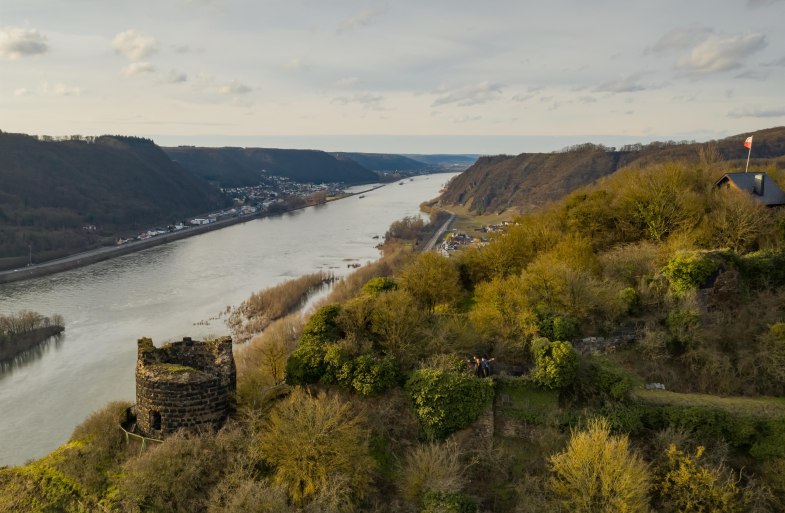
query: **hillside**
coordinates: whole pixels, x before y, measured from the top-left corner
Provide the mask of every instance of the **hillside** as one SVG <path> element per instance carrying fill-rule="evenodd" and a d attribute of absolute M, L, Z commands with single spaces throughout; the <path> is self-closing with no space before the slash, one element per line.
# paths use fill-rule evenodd
<path fill-rule="evenodd" d="M 589 184 L 624 167 L 649 165 L 669 161 L 704 162 L 744 160 L 747 156 L 742 142 L 749 134 L 741 134 L 708 143 L 655 142 L 648 145 L 629 145 L 618 149 L 590 144 L 579 145 L 562 152 L 546 153 L 523 153 L 517 156 L 504 156 L 482 157 L 470 168 L 451 182 L 442 197 L 442 201 L 447 204 L 463 205 L 476 212 L 499 211 L 512 207 L 522 210 L 528 210 L 560 198 L 578 188 Z M 785 155 L 785 126 L 754 132 L 754 141 L 752 165 L 764 165 Z"/>
<path fill-rule="evenodd" d="M 212 148 L 182 146 L 174 148 L 164 148 L 169 157 L 180 164 L 195 176 L 216 184 L 221 187 L 240 187 L 257 185 L 264 170 L 269 175 L 283 176 L 299 182 L 313 182 L 318 183 L 333 182 L 356 183 L 370 183 L 378 181 L 377 175 L 349 158 L 343 157 L 335 157 L 323 151 L 306 150 L 225 147 L 221 148 Z"/>
<path fill-rule="evenodd" d="M 421 174 L 433 170 L 434 166 L 400 155 L 392 154 L 344 152 L 342 153 L 333 153 L 337 158 L 346 157 L 356 162 L 366 168 L 374 171 L 389 172 L 403 172 L 409 174 Z"/>
<path fill-rule="evenodd" d="M 41 261 L 99 245 L 102 238 L 111 243 L 117 233 L 173 222 L 184 217 L 220 207 L 223 200 L 218 192 L 171 161 L 163 151 L 150 140 L 128 137 L 102 136 L 91 140 L 41 141 L 29 135 L 1 133 L 0 142 L 0 268 L 26 264 L 31 249 L 35 260 Z"/>

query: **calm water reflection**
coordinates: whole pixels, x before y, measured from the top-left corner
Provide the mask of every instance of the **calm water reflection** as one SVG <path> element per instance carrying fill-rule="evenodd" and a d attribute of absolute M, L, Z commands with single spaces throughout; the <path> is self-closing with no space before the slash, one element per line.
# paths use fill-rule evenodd
<path fill-rule="evenodd" d="M 331 270 L 340 275 L 348 273 L 347 262 L 365 263 L 378 258 L 375 235 L 382 236 L 393 220 L 417 213 L 420 202 L 436 196 L 440 188 L 453 174 L 420 177 L 403 185 L 393 184 L 365 194 L 365 198 L 352 197 L 326 205 L 245 223 L 67 272 L 26 282 L 0 286 L 0 314 L 27 308 L 48 315 L 59 313 L 65 317 L 66 330 L 61 339 L 42 348 L 39 353 L 0 370 L 0 465 L 17 464 L 45 454 L 66 441 L 77 424 L 108 401 L 122 399 L 133 400 L 137 338 L 151 336 L 156 343 L 185 336 L 201 337 L 226 333 L 226 328 L 219 320 L 203 326 L 193 324 L 213 317 L 228 305 L 236 305 L 253 292 L 291 278 L 319 270 Z"/>

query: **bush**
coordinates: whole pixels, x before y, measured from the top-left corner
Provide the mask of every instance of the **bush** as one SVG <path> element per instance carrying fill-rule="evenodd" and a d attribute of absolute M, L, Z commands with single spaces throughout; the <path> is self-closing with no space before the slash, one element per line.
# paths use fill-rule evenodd
<path fill-rule="evenodd" d="M 336 341 L 344 335 L 337 322 L 341 309 L 340 305 L 332 304 L 319 308 L 304 327 L 296 348 L 289 357 L 286 364 L 286 383 L 292 385 L 304 385 L 318 382 L 324 374 L 326 369 L 324 359 L 328 344 Z"/>
<path fill-rule="evenodd" d="M 392 278 L 384 276 L 371 278 L 363 287 L 363 292 L 373 295 L 377 295 L 383 292 L 387 292 L 398 288 L 397 283 Z"/>
<path fill-rule="evenodd" d="M 704 451 L 704 447 L 698 447 L 693 457 L 677 449 L 675 445 L 671 445 L 667 452 L 667 462 L 660 471 L 656 483 L 660 504 L 658 511 L 686 513 L 732 513 L 741 511 L 741 494 L 734 481 L 721 467 L 715 468 L 704 465 L 699 461 Z"/>
<path fill-rule="evenodd" d="M 426 437 L 433 439 L 440 439 L 471 424 L 489 406 L 494 393 L 494 388 L 492 380 L 476 378 L 464 372 L 432 369 L 421 369 L 413 372 L 406 385 L 406 391 L 413 403 L 416 416 Z"/>
<path fill-rule="evenodd" d="M 287 489 L 294 504 L 301 504 L 310 497 L 325 493 L 339 481 L 345 485 L 354 499 L 361 499 L 371 490 L 371 475 L 376 464 L 369 454 L 369 433 L 365 426 L 365 418 L 354 411 L 349 404 L 342 401 L 336 396 L 329 396 L 323 393 L 314 398 L 301 388 L 296 388 L 291 395 L 272 410 L 257 441 L 259 452 L 263 460 L 273 467 L 273 483 Z"/>
<path fill-rule="evenodd" d="M 689 290 L 698 288 L 707 282 L 711 275 L 719 269 L 718 264 L 707 255 L 699 253 L 680 253 L 669 261 L 663 270 L 663 274 L 669 279 L 672 292 L 677 296 L 681 296 Z"/>
<path fill-rule="evenodd" d="M 425 495 L 423 502 L 423 507 L 420 513 L 475 513 L 477 510 L 477 504 L 475 500 L 463 494 L 450 494 L 430 492 Z"/>
<path fill-rule="evenodd" d="M 404 498 L 416 504 L 422 504 L 426 495 L 432 493 L 450 495 L 459 493 L 467 483 L 465 475 L 465 467 L 461 461 L 462 454 L 455 443 L 446 442 L 444 443 L 431 443 L 418 445 L 408 450 L 402 470 L 399 487 Z"/>
<path fill-rule="evenodd" d="M 634 384 L 632 378 L 622 369 L 604 359 L 593 360 L 590 366 L 590 373 L 592 384 L 600 397 L 617 401 L 623 400 L 627 398 Z"/>
<path fill-rule="evenodd" d="M 571 385 L 575 379 L 578 367 L 578 354 L 572 349 L 572 345 L 568 342 L 555 341 L 550 343 L 545 339 L 539 339 L 533 343 L 532 348 L 535 363 L 535 367 L 531 373 L 532 379 L 541 386 L 553 389 L 563 389 Z"/>
<path fill-rule="evenodd" d="M 550 467 L 552 472 L 551 487 L 565 511 L 580 513 L 602 513 L 611 511 L 635 513 L 648 511 L 649 474 L 646 464 L 640 456 L 630 451 L 627 436 L 611 436 L 609 423 L 604 419 L 595 419 L 590 421 L 585 431 L 573 431 L 567 449 L 550 457 Z"/>
<path fill-rule="evenodd" d="M 399 381 L 399 371 L 395 360 L 392 356 L 381 357 L 371 354 L 365 354 L 353 357 L 342 344 L 331 344 L 324 356 L 325 371 L 320 381 L 327 384 L 337 384 L 348 389 L 352 389 L 365 396 L 380 394 L 398 385 Z"/>

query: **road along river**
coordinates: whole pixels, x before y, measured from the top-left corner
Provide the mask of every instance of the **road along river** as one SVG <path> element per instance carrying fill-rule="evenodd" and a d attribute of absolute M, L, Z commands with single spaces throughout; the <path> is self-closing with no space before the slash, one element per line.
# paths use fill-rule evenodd
<path fill-rule="evenodd" d="M 284 280 L 321 270 L 334 271 L 339 277 L 351 271 L 347 264 L 371 262 L 380 256 L 375 246 L 393 221 L 419 212 L 419 203 L 437 196 L 442 185 L 455 174 L 437 174 L 389 185 L 367 193 L 288 214 L 251 221 L 58 274 L 0 286 L 0 313 L 5 314 L 28 308 L 44 315 L 62 314 L 67 326 L 63 337 L 36 355 L 0 369 L 0 465 L 15 465 L 42 456 L 68 440 L 75 426 L 109 400 L 134 400 L 134 374 L 137 338 L 148 335 L 157 343 L 187 336 L 197 338 L 226 334 L 224 322 L 214 320 L 206 324 L 194 324 L 214 317 L 228 305 L 237 305 L 255 291 L 275 285 Z"/>

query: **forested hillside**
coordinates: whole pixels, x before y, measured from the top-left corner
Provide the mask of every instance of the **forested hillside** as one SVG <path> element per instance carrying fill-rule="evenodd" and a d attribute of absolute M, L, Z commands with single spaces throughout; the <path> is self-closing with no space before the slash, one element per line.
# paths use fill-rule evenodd
<path fill-rule="evenodd" d="M 374 171 L 391 172 L 403 172 L 409 174 L 420 174 L 436 168 L 427 164 L 401 155 L 391 154 L 368 153 L 342 152 L 333 154 L 337 157 L 346 157 L 356 162 L 366 168 Z"/>
<path fill-rule="evenodd" d="M 511 207 L 525 211 L 562 197 L 579 187 L 587 185 L 624 167 L 679 161 L 698 163 L 710 163 L 718 161 L 735 161 L 736 170 L 742 170 L 747 153 L 742 143 L 749 133 L 707 143 L 668 142 L 626 146 L 619 149 L 590 144 L 579 145 L 560 152 L 546 153 L 525 153 L 515 156 L 482 157 L 469 169 L 451 182 L 442 197 L 445 203 L 464 205 L 474 212 L 498 212 Z M 759 166 L 785 155 L 785 127 L 755 131 L 751 166 Z"/>
<path fill-rule="evenodd" d="M 168 155 L 196 176 L 222 187 L 237 187 L 258 185 L 262 174 L 286 177 L 299 182 L 313 182 L 318 183 L 333 182 L 356 183 L 372 183 L 377 181 L 379 176 L 347 157 L 335 157 L 323 151 L 255 148 L 208 148 L 182 146 L 174 148 L 164 148 Z"/>
<path fill-rule="evenodd" d="M 127 404 L 111 404 L 85 421 L 59 450 L 25 466 L 0 469 L 0 511 L 222 512 L 272 511 L 286 513 L 529 513 L 554 512 L 781 513 L 785 496 L 785 210 L 764 208 L 745 193 L 712 186 L 729 168 L 726 162 L 697 164 L 669 163 L 626 169 L 527 215 L 490 241 L 447 259 L 433 252 L 415 254 L 406 221 L 387 233 L 383 258 L 340 281 L 311 316 L 277 314 L 290 286 L 255 295 L 232 315 L 232 323 L 252 340 L 237 351 L 237 413 L 219 433 L 178 434 L 144 450 L 127 443 L 117 426 Z M 783 187 L 785 172 L 771 165 L 766 171 Z"/>
<path fill-rule="evenodd" d="M 23 134 L 0 133 L 0 258 L 8 265 L 25 265 L 31 247 L 38 260 L 92 247 L 100 243 L 102 237 L 108 237 L 111 243 L 118 232 L 147 228 L 159 223 L 168 223 L 222 206 L 223 199 L 217 190 L 171 161 L 167 155 L 150 140 L 130 137 L 103 136 L 87 140 L 45 141 Z"/>

